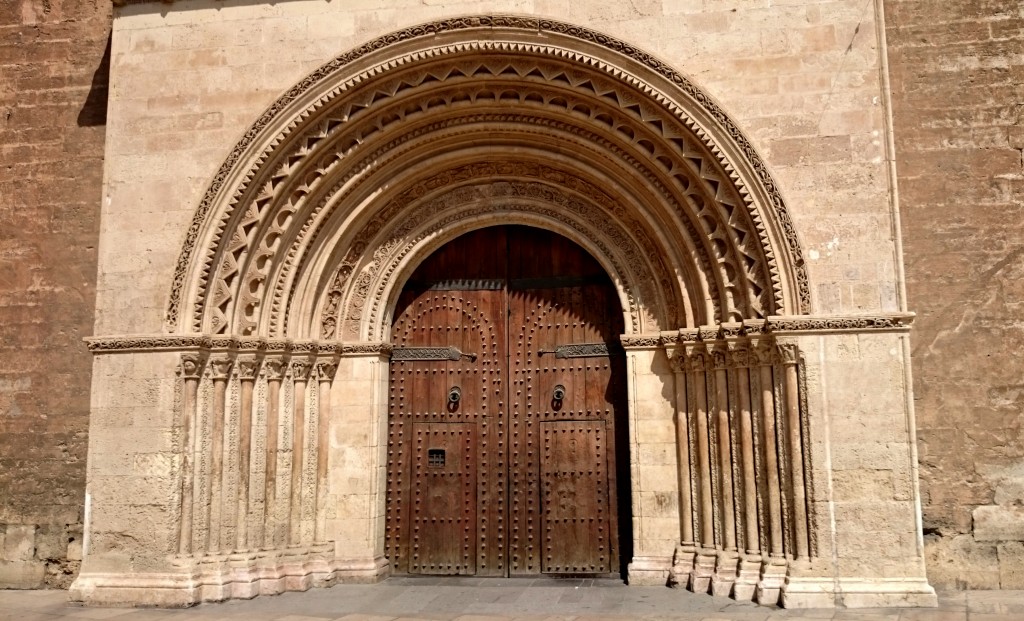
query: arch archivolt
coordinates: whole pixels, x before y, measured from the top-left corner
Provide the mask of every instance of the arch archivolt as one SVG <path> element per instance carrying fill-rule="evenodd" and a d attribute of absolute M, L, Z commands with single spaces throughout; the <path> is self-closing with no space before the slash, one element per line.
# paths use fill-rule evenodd
<path fill-rule="evenodd" d="M 665 300 L 664 292 L 677 290 L 670 270 L 652 251 L 655 247 L 647 237 L 630 230 L 614 211 L 614 205 L 596 203 L 581 195 L 566 191 L 561 187 L 535 181 L 509 180 L 462 186 L 398 212 L 384 223 L 374 223 L 358 235 L 373 242 L 353 244 L 363 252 L 352 252 L 341 263 L 323 300 L 318 301 L 320 323 L 318 336 L 322 339 L 379 340 L 388 336 L 390 316 L 388 312 L 412 270 L 434 250 L 458 235 L 497 222 L 537 226 L 558 232 L 581 245 L 602 261 L 618 286 L 629 332 L 657 331 L 667 318 L 656 315 L 660 310 L 674 308 L 674 304 Z"/>
<path fill-rule="evenodd" d="M 388 147 L 369 156 L 381 171 L 388 171 L 386 180 L 373 177 L 371 173 L 354 179 L 346 177 L 338 181 L 311 213 L 319 213 L 327 202 L 355 204 L 364 199 L 360 188 L 377 189 L 387 184 L 390 191 L 405 182 L 415 184 L 392 202 L 378 200 L 384 207 L 372 211 L 374 221 L 383 224 L 399 208 L 423 194 L 464 182 L 470 177 L 507 178 L 511 176 L 544 179 L 547 183 L 559 184 L 606 204 L 615 203 L 633 206 L 633 212 L 621 212 L 621 217 L 635 221 L 632 229 L 657 238 L 658 250 L 667 257 L 677 257 L 671 269 L 686 274 L 686 281 L 701 282 L 692 289 L 702 291 L 710 286 L 701 279 L 707 273 L 719 279 L 710 284 L 717 292 L 698 302 L 698 306 L 712 305 L 713 309 L 696 312 L 701 317 L 715 316 L 719 306 L 718 300 L 726 294 L 725 286 L 709 257 L 711 241 L 704 242 L 689 214 L 694 205 L 707 206 L 707 201 L 698 195 L 669 196 L 674 208 L 661 215 L 646 207 L 663 201 L 665 187 L 653 174 L 635 178 L 634 167 L 620 165 L 621 159 L 637 160 L 614 144 L 572 125 L 524 115 L 493 114 L 459 118 L 429 125 L 407 144 L 388 143 Z M 492 147 L 515 150 L 518 159 L 508 159 L 507 154 L 495 155 L 478 147 L 485 138 Z M 575 161 L 550 157 L 550 151 L 572 144 Z M 664 232 L 683 228 L 686 236 L 672 238 Z M 320 221 L 310 235 L 314 240 L 327 225 Z M 408 167 L 397 165 L 389 166 L 390 158 L 413 163 Z M 291 295 L 275 292 L 274 300 L 290 299 Z M 427 158 L 423 155 L 443 150 L 444 156 Z M 276 305 L 270 315 L 276 321 L 280 310 Z M 642 227 L 639 222 L 640 217 L 647 218 Z M 669 324 L 679 321 L 670 317 Z M 473 161 L 480 165 L 464 165 Z"/>
<path fill-rule="evenodd" d="M 317 321 L 308 288 L 309 279 L 326 288 L 363 239 L 344 228 L 364 229 L 364 220 L 390 227 L 384 214 L 399 191 L 438 192 L 430 183 L 449 183 L 438 170 L 459 169 L 459 161 L 529 167 L 543 164 L 589 204 L 602 203 L 580 188 L 591 187 L 621 209 L 613 217 L 646 256 L 657 292 L 631 291 L 650 307 L 637 309 L 633 329 L 682 327 L 808 312 L 809 295 L 800 250 L 781 199 L 760 159 L 735 156 L 756 154 L 720 109 L 682 77 L 619 42 L 575 30 L 561 38 L 524 30 L 518 22 L 495 17 L 482 20 L 505 24 L 508 32 L 488 31 L 494 39 L 479 41 L 469 25 L 453 24 L 438 41 L 420 41 L 416 32 L 331 61 L 283 97 L 249 132 L 222 168 L 195 217 L 179 261 L 168 311 L 170 329 L 218 334 L 307 337 L 331 332 L 329 322 Z M 353 309 L 341 306 L 336 321 L 346 322 Z M 347 248 L 327 247 L 328 243 L 351 243 Z M 562 24 L 543 22 L 560 33 Z"/>

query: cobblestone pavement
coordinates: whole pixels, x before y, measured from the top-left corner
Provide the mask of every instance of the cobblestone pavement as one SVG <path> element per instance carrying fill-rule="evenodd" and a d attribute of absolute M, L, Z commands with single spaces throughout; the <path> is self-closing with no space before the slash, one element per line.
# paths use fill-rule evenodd
<path fill-rule="evenodd" d="M 661 587 L 627 587 L 616 581 L 587 580 L 463 579 L 433 579 L 391 578 L 378 585 L 339 585 L 331 588 L 198 606 L 180 610 L 93 608 L 69 604 L 64 591 L 0 591 L 0 621 L 29 621 L 107 619 L 122 621 L 210 621 L 214 620 L 265 621 L 613 621 L 640 620 L 727 621 L 821 620 L 850 621 L 1024 621 L 1024 591 L 981 591 L 941 593 L 939 609 L 842 609 L 782 610 Z"/>

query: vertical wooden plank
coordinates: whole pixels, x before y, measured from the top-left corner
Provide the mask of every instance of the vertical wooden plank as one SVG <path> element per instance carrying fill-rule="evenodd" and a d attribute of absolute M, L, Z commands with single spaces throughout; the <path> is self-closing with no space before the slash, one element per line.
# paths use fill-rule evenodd
<path fill-rule="evenodd" d="M 476 490 L 475 485 L 476 466 L 474 458 L 475 448 L 473 440 L 475 433 L 472 424 L 454 423 L 414 422 L 413 503 L 419 508 L 413 521 L 410 573 L 450 575 L 472 575 L 475 571 Z"/>
<path fill-rule="evenodd" d="M 603 421 L 588 422 L 572 421 L 543 421 L 541 425 L 543 431 L 541 470 L 544 510 L 542 516 L 544 540 L 543 572 L 548 573 L 605 573 L 611 569 L 606 551 L 609 530 L 608 511 L 609 505 L 606 490 L 605 426 Z"/>
<path fill-rule="evenodd" d="M 613 570 L 615 417 L 625 385 L 617 386 L 608 359 L 538 359 L 536 351 L 568 343 L 612 341 L 621 333 L 621 314 L 611 283 L 593 286 L 579 282 L 581 278 L 604 272 L 581 248 L 554 234 L 524 227 L 502 227 L 471 233 L 438 251 L 417 270 L 395 316 L 394 344 L 410 346 L 453 346 L 479 356 L 476 361 L 394 363 L 390 410 L 388 548 L 397 572 L 467 573 L 473 569 L 487 575 L 538 573 L 543 570 L 541 471 L 541 420 L 572 425 L 575 440 L 591 435 L 593 447 L 584 460 L 558 472 L 603 472 L 603 476 L 571 474 L 572 488 L 586 499 L 581 506 L 588 515 L 586 529 L 571 535 L 580 545 L 563 545 L 559 567 L 576 567 L 579 574 Z M 473 497 L 472 508 L 463 507 L 458 519 L 474 512 L 472 547 L 466 548 L 467 525 L 450 515 L 432 540 L 409 525 L 437 517 L 414 511 L 404 525 L 392 502 L 416 507 L 416 495 L 437 493 L 451 503 Z M 465 444 L 475 469 L 472 493 L 449 481 L 431 492 L 436 476 L 429 471 L 430 444 L 447 443 L 433 448 L 447 452 L 450 446 Z M 413 425 L 461 425 L 458 437 L 432 428 L 402 451 L 413 437 L 398 431 Z M 532 290 L 486 288 L 481 283 L 488 279 L 504 282 L 530 279 Z M 556 383 L 566 384 L 568 394 L 560 410 L 552 408 L 551 393 Z M 446 408 L 448 391 L 453 384 L 463 388 L 458 408 Z M 601 434 L 585 426 L 603 424 Z M 575 279 L 559 284 L 558 278 Z"/>

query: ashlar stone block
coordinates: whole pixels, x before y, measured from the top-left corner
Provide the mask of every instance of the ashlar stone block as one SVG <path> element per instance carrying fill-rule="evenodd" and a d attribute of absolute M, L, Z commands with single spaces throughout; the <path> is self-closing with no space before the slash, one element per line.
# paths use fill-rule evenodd
<path fill-rule="evenodd" d="M 1024 541 L 1024 507 L 989 505 L 977 507 L 973 512 L 974 530 L 974 538 L 978 541 Z"/>

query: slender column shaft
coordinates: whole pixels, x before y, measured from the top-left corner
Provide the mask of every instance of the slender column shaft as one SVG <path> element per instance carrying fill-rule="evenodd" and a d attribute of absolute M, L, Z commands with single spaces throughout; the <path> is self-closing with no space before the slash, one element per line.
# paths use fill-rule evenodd
<path fill-rule="evenodd" d="M 184 377 L 184 391 L 180 425 L 182 434 L 181 514 L 178 548 L 179 554 L 190 554 L 192 550 L 194 498 L 194 466 L 193 462 L 194 446 L 194 431 L 197 408 L 198 387 L 202 368 L 202 359 L 195 355 L 183 355 L 182 360 L 182 370 Z"/>
<path fill-rule="evenodd" d="M 687 378 L 685 373 L 678 369 L 675 373 L 675 407 L 678 472 L 678 483 L 680 499 L 681 539 L 683 544 L 692 545 L 694 538 L 690 457 L 689 432 L 689 411 L 686 388 Z"/>
<path fill-rule="evenodd" d="M 736 540 L 734 490 L 732 476 L 727 375 L 726 369 L 716 365 L 715 374 L 715 382 L 716 394 L 718 451 L 721 487 L 723 541 L 723 546 L 726 551 L 734 551 L 737 547 Z"/>
<path fill-rule="evenodd" d="M 784 364 L 784 369 L 786 412 L 790 467 L 793 483 L 795 552 L 798 559 L 809 556 L 807 516 L 803 466 L 802 443 L 799 407 L 798 381 L 796 363 L 787 360 Z"/>
<path fill-rule="evenodd" d="M 248 530 L 249 512 L 250 464 L 252 428 L 252 419 L 255 414 L 253 399 L 254 386 L 259 362 L 254 358 L 245 358 L 238 361 L 241 384 L 239 434 L 239 477 L 237 495 L 237 510 L 236 549 L 245 551 L 249 546 L 249 534 Z"/>
<path fill-rule="evenodd" d="M 226 389 L 233 362 L 225 357 L 213 361 L 213 397 L 211 466 L 209 492 L 210 496 L 207 508 L 207 516 L 209 527 L 209 534 L 206 551 L 215 552 L 221 550 L 221 525 L 222 519 L 221 510 L 223 482 L 224 437 L 226 425 Z"/>
<path fill-rule="evenodd" d="M 266 445 L 266 471 L 264 517 L 265 522 L 263 547 L 267 548 L 274 547 L 283 543 L 278 536 L 280 530 L 277 521 L 277 471 L 279 447 L 280 393 L 285 367 L 284 361 L 276 359 L 266 361 L 268 376 L 267 396 Z"/>
<path fill-rule="evenodd" d="M 305 361 L 292 361 L 294 384 L 294 404 L 293 421 L 290 502 L 289 525 L 289 543 L 293 545 L 300 543 L 301 539 L 301 504 L 302 496 L 301 491 L 304 456 L 305 418 L 305 398 L 310 364 Z"/>
<path fill-rule="evenodd" d="M 764 436 L 762 443 L 765 453 L 765 468 L 767 472 L 768 491 L 767 498 L 770 530 L 769 534 L 770 552 L 773 556 L 781 556 L 783 552 L 783 542 L 781 497 L 781 488 L 779 476 L 776 433 L 776 424 L 775 407 L 772 388 L 773 382 L 771 367 L 763 364 L 760 368 L 761 400 L 761 409 L 763 420 L 762 431 Z"/>
<path fill-rule="evenodd" d="M 317 449 L 316 490 L 316 516 L 315 541 L 320 542 L 324 541 L 326 537 L 327 476 L 328 470 L 331 383 L 338 364 L 334 362 L 322 361 L 317 366 L 319 384 L 318 403 L 319 408 Z"/>
<path fill-rule="evenodd" d="M 758 526 L 757 501 L 753 439 L 753 431 L 750 398 L 749 366 L 740 366 L 736 372 L 737 382 L 738 404 L 740 416 L 740 438 L 742 459 L 745 539 L 744 545 L 747 553 L 757 553 L 760 549 Z"/>
<path fill-rule="evenodd" d="M 700 474 L 699 484 L 700 506 L 700 543 L 705 547 L 714 547 L 713 497 L 712 497 L 709 431 L 709 415 L 707 405 L 707 397 L 705 369 L 701 364 L 691 375 L 691 381 L 694 389 L 695 405 L 695 414 L 697 421 L 697 449 Z"/>

